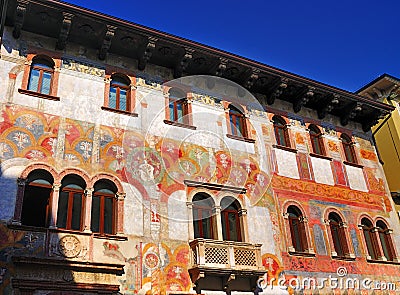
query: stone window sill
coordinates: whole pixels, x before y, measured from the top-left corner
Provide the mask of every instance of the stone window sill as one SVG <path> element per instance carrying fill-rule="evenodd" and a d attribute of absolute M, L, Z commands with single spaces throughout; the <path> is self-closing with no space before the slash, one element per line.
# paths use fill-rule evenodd
<path fill-rule="evenodd" d="M 367 262 L 372 263 L 388 264 L 400 265 L 400 262 L 396 261 L 387 261 L 379 260 L 367 259 Z"/>
<path fill-rule="evenodd" d="M 313 153 L 308 154 L 312 157 L 314 157 L 324 159 L 331 161 L 332 161 L 332 158 L 328 156 L 314 153 Z"/>
<path fill-rule="evenodd" d="M 309 257 L 310 258 L 317 256 L 316 255 L 315 253 L 303 252 L 288 252 L 290 255 L 297 256 Z"/>
<path fill-rule="evenodd" d="M 60 97 L 50 95 L 37 92 L 29 90 L 22 89 L 18 89 L 18 91 L 19 93 L 31 96 L 42 98 L 55 101 L 60 101 Z"/>
<path fill-rule="evenodd" d="M 275 148 L 280 149 L 294 153 L 297 153 L 297 149 L 292 148 L 290 147 L 279 145 L 273 144 L 272 146 Z"/>
<path fill-rule="evenodd" d="M 227 137 L 232 139 L 242 141 L 251 143 L 255 143 L 255 140 L 250 138 L 245 137 L 237 136 L 230 134 L 226 134 Z"/>
<path fill-rule="evenodd" d="M 358 164 L 356 163 L 345 161 L 343 161 L 344 164 L 355 167 L 362 168 L 363 168 L 363 165 Z"/>
<path fill-rule="evenodd" d="M 198 128 L 195 126 L 187 124 L 174 121 L 166 120 L 162 121 L 166 124 L 174 126 L 176 126 L 189 129 L 194 130 L 195 130 Z"/>
<path fill-rule="evenodd" d="M 109 107 L 103 106 L 102 105 L 101 109 L 107 111 L 113 112 L 115 113 L 127 115 L 133 117 L 138 117 L 138 114 L 136 113 L 131 112 L 122 110 L 114 109 Z"/>

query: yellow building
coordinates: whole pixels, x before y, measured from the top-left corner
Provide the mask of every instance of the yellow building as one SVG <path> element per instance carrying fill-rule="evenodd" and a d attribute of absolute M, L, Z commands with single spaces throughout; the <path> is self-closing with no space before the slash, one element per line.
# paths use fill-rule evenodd
<path fill-rule="evenodd" d="M 383 74 L 359 90 L 358 94 L 375 100 L 393 105 L 396 109 L 387 117 L 379 121 L 379 124 L 375 125 L 372 129 L 376 144 L 388 183 L 390 191 L 399 213 L 400 215 L 400 179 L 399 175 L 400 167 L 400 89 L 400 79 L 387 74 Z"/>

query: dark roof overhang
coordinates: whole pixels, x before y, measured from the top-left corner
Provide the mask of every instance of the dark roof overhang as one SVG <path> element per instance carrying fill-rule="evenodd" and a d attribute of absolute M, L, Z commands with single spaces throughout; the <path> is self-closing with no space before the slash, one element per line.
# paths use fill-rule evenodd
<path fill-rule="evenodd" d="M 50 37 L 57 40 L 55 49 L 62 50 L 71 42 L 90 48 L 97 49 L 99 60 L 104 60 L 108 53 L 119 55 L 138 60 L 138 70 L 143 71 L 148 63 L 154 64 L 172 69 L 176 78 L 189 75 L 216 75 L 233 81 L 248 89 L 259 101 L 262 106 L 272 105 L 277 98 L 292 103 L 294 112 L 299 112 L 303 106 L 316 110 L 321 121 L 328 113 L 339 117 L 343 126 L 347 125 L 350 120 L 361 123 L 364 131 L 368 131 L 378 120 L 391 112 L 395 108 L 382 102 L 362 96 L 255 61 L 250 59 L 179 37 L 104 14 L 63 2 L 54 0 L 9 0 L 6 12 L 6 25 L 13 27 L 13 36 L 18 39 L 22 30 Z"/>

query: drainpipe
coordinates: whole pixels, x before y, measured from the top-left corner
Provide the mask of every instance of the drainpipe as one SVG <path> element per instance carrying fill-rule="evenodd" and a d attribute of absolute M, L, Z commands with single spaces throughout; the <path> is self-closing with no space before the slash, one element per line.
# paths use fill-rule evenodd
<path fill-rule="evenodd" d="M 8 0 L 1 0 L 1 11 L 0 28 L 0 58 L 1 56 L 1 49 L 3 37 L 5 22 L 6 17 L 7 9 Z"/>

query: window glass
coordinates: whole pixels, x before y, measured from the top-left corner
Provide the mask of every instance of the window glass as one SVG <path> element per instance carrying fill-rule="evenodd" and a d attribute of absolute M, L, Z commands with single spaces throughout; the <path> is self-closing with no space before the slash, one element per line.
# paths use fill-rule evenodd
<path fill-rule="evenodd" d="M 100 230 L 100 197 L 96 196 L 92 196 L 92 203 L 91 222 L 91 228 L 92 232 L 99 232 Z"/>
<path fill-rule="evenodd" d="M 79 176 L 72 174 L 63 177 L 60 193 L 58 207 L 57 223 L 57 227 L 62 228 L 76 230 L 81 230 L 82 224 L 83 214 L 84 194 L 84 190 L 86 187 L 84 180 Z"/>
<path fill-rule="evenodd" d="M 371 259 L 375 259 L 377 258 L 376 255 L 374 247 L 375 247 L 374 243 L 374 239 L 373 235 L 372 230 L 373 229 L 372 222 L 366 218 L 363 218 L 361 222 L 362 227 L 363 231 L 363 234 L 365 242 L 367 248 L 368 254 L 371 258 Z"/>
<path fill-rule="evenodd" d="M 67 228 L 67 223 L 68 205 L 69 193 L 65 191 L 61 191 L 59 197 L 58 207 L 57 222 L 57 227 L 60 228 Z"/>
<path fill-rule="evenodd" d="M 80 193 L 76 193 L 74 194 L 73 195 L 73 205 L 72 212 L 71 229 L 76 230 L 80 230 L 81 226 L 82 206 L 82 194 Z"/>
<path fill-rule="evenodd" d="M 240 207 L 238 203 L 234 198 L 230 197 L 224 197 L 221 201 L 221 219 L 223 235 L 223 239 L 226 240 L 237 241 L 241 241 L 241 232 L 239 216 L 238 211 Z"/>
<path fill-rule="evenodd" d="M 39 70 L 33 69 L 32 68 L 30 75 L 30 77 L 28 85 L 28 90 L 34 91 L 38 91 L 39 82 L 39 78 L 40 74 Z"/>
<path fill-rule="evenodd" d="M 91 228 L 92 232 L 103 234 L 115 234 L 115 218 L 116 220 L 115 211 L 115 195 L 117 191 L 115 184 L 108 180 L 102 180 L 95 182 L 94 190 L 92 200 L 92 217 Z"/>
<path fill-rule="evenodd" d="M 43 57 L 37 56 L 32 61 L 30 72 L 27 90 L 38 92 L 44 94 L 50 94 L 52 77 L 53 76 L 54 62 Z"/>
<path fill-rule="evenodd" d="M 113 199 L 111 198 L 105 198 L 104 201 L 104 233 L 111 234 L 113 233 L 113 222 L 114 216 L 113 203 Z"/>
<path fill-rule="evenodd" d="M 118 74 L 112 76 L 112 79 L 110 85 L 110 89 L 108 103 L 108 107 L 113 109 L 125 111 L 129 111 L 129 105 L 128 99 L 129 87 L 130 83 L 129 78 L 125 76 L 121 76 Z"/>
<path fill-rule="evenodd" d="M 340 217 L 335 213 L 331 212 L 329 215 L 330 226 L 331 234 L 333 241 L 335 252 L 336 252 L 338 257 L 344 257 L 346 253 L 345 252 L 345 245 L 346 241 L 344 229 L 342 225 L 342 221 Z"/>
<path fill-rule="evenodd" d="M 230 106 L 229 115 L 230 119 L 231 131 L 232 135 L 243 137 L 245 137 L 245 129 L 244 131 L 245 125 L 245 119 L 243 114 L 238 110 L 232 106 Z"/>
<path fill-rule="evenodd" d="M 213 239 L 213 229 L 212 231 L 213 223 L 213 212 L 212 212 L 214 204 L 212 198 L 208 195 L 199 193 L 194 196 L 193 201 L 193 220 L 194 232 L 195 238 L 200 238 Z"/>
<path fill-rule="evenodd" d="M 272 119 L 274 126 L 274 131 L 277 145 L 283 146 L 290 147 L 290 143 L 288 137 L 286 126 L 286 122 L 280 117 L 275 115 Z"/>

